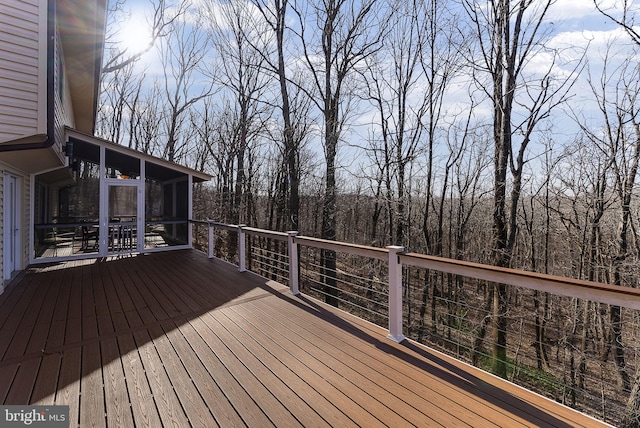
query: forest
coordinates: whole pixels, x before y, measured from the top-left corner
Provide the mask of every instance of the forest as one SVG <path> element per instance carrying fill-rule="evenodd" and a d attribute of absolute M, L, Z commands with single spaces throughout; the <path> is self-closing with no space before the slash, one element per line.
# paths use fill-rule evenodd
<path fill-rule="evenodd" d="M 582 43 L 572 43 L 555 11 L 570 0 L 414 0 L 406 3 L 375 0 L 211 0 L 187 1 L 151 0 L 145 5 L 148 43 L 136 49 L 126 43 L 125 24 L 133 16 L 127 0 L 110 2 L 97 133 L 105 139 L 212 174 L 213 180 L 197 189 L 194 217 L 279 231 L 295 230 L 308 236 L 380 247 L 402 245 L 406 251 L 636 288 L 640 253 L 640 206 L 637 180 L 640 157 L 640 33 L 634 20 L 640 17 L 640 6 L 629 0 L 580 2 L 608 27 L 601 35 L 584 30 Z M 417 301 L 440 301 L 449 313 L 461 290 L 487 313 L 473 320 L 476 339 L 492 324 L 493 364 L 487 368 L 502 377 L 510 377 L 509 313 L 529 311 L 537 317 L 530 330 L 531 366 L 569 379 L 566 384 L 584 383 L 586 352 L 610 366 L 598 376 L 610 379 L 610 391 L 626 410 L 613 416 L 599 408 L 593 413 L 623 426 L 640 426 L 640 371 L 636 373 L 638 314 L 616 306 L 523 293 L 500 284 L 462 283 L 454 278 L 422 273 L 415 276 Z M 415 308 L 416 318 L 406 321 L 419 337 L 427 334 L 419 324 L 432 315 L 431 336 L 444 335 L 452 320 L 437 318 L 435 302 L 430 310 Z M 321 251 L 318 262 L 326 272 L 337 272 L 349 263 L 332 251 Z M 336 274 L 323 277 L 327 301 L 335 304 Z M 560 327 L 572 330 L 561 339 L 544 336 L 543 325 Z M 575 390 L 554 397 L 577 408 Z M 562 369 L 550 370 L 553 351 Z"/>

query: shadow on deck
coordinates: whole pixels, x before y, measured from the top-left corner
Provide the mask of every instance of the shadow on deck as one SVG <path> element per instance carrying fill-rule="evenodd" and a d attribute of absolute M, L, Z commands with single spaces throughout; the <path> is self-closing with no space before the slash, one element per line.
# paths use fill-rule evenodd
<path fill-rule="evenodd" d="M 71 426 L 309 426 L 597 426 L 595 420 L 413 342 L 397 344 L 386 339 L 385 330 L 304 296 L 291 296 L 283 286 L 247 272 L 239 273 L 234 267 L 191 250 L 33 267 L 14 281 L 0 297 L 0 404 L 70 405 Z"/>

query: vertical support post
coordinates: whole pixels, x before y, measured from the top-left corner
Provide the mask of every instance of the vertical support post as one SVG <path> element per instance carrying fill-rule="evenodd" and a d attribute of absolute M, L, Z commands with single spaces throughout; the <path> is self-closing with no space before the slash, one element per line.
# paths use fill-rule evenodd
<path fill-rule="evenodd" d="M 188 246 L 193 249 L 193 223 L 190 221 L 193 217 L 193 176 L 190 174 L 188 174 L 187 179 L 187 190 L 188 202 L 187 212 L 188 210 L 187 217 L 187 228 Z"/>
<path fill-rule="evenodd" d="M 400 246 L 387 246 L 389 253 L 388 267 L 389 285 L 389 331 L 388 338 L 398 343 L 405 339 L 402 333 L 403 327 L 402 300 L 402 265 L 399 260 L 398 253 L 404 251 L 404 247 Z"/>
<path fill-rule="evenodd" d="M 208 257 L 209 259 L 214 258 L 214 249 L 215 251 L 214 244 L 214 229 L 212 224 L 209 220 L 208 223 Z"/>
<path fill-rule="evenodd" d="M 299 276 L 298 253 L 297 243 L 296 243 L 294 238 L 298 235 L 298 231 L 287 231 L 288 237 L 288 245 L 289 267 L 289 278 L 290 292 L 294 295 L 300 294 L 299 289 L 299 282 L 298 284 Z"/>
<path fill-rule="evenodd" d="M 99 179 L 100 192 L 99 215 L 99 243 L 98 247 L 100 256 L 107 256 L 109 249 L 108 250 L 109 240 L 109 213 L 108 206 L 109 200 L 108 193 L 109 187 L 105 181 L 106 177 L 106 149 L 102 144 L 99 149 L 100 151 Z"/>
<path fill-rule="evenodd" d="M 147 191 L 145 183 L 146 183 L 146 162 L 144 159 L 140 159 L 140 184 L 138 187 L 139 200 L 138 198 L 138 214 L 136 221 L 136 231 L 137 229 L 135 250 L 139 252 L 144 252 L 145 248 L 145 240 L 146 220 L 147 216 L 146 209 Z"/>
<path fill-rule="evenodd" d="M 238 269 L 240 273 L 246 271 L 246 244 L 245 233 L 243 230 L 244 224 L 238 226 L 238 248 L 239 262 Z"/>

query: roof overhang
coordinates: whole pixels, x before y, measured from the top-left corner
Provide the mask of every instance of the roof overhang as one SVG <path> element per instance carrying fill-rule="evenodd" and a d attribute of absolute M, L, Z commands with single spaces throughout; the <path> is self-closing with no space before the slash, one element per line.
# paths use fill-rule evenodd
<path fill-rule="evenodd" d="M 99 147 L 104 147 L 112 153 L 114 159 L 122 168 L 127 169 L 132 160 L 144 160 L 146 163 L 146 168 L 147 176 L 159 179 L 163 181 L 167 181 L 191 174 L 193 182 L 201 182 L 211 180 L 212 176 L 208 174 L 150 155 L 146 154 L 140 152 L 88 134 L 85 134 L 73 129 L 66 128 L 67 140 L 74 143 L 74 153 L 99 164 L 99 158 L 96 160 L 96 152 L 83 145 L 91 145 Z"/>
<path fill-rule="evenodd" d="M 0 162 L 3 162 L 26 173 L 36 173 L 58 167 L 64 165 L 64 159 L 59 151 L 43 143 L 47 140 L 46 134 L 18 140 L 7 143 L 0 144 Z"/>
<path fill-rule="evenodd" d="M 104 42 L 107 0 L 57 0 L 56 9 L 59 35 L 62 43 L 66 71 L 75 115 L 75 128 L 87 133 L 93 133 L 95 125 Z"/>

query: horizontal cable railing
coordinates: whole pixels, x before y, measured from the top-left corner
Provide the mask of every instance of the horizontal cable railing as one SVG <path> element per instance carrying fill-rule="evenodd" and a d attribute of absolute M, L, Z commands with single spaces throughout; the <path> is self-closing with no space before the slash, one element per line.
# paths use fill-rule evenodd
<path fill-rule="evenodd" d="M 198 248 L 237 265 L 241 271 L 247 269 L 289 286 L 293 294 L 303 292 L 389 329 L 389 338 L 398 342 L 407 337 L 499 375 L 548 397 L 613 424 L 620 424 L 640 363 L 640 290 L 636 289 L 412 253 L 404 253 L 402 247 L 379 248 L 300 236 L 295 232 L 281 232 L 209 222 L 197 222 L 200 237 L 207 236 L 208 244 Z"/>

